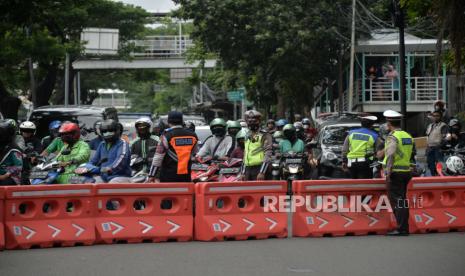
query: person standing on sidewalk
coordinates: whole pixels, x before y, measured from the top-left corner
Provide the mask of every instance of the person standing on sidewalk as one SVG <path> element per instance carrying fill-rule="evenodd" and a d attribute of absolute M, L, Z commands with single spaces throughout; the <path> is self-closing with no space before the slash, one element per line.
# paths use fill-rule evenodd
<path fill-rule="evenodd" d="M 432 113 L 433 123 L 429 124 L 426 131 L 427 139 L 427 145 L 426 154 L 428 167 L 430 171 L 432 176 L 437 176 L 436 165 L 437 162 L 443 162 L 443 155 L 441 151 L 441 147 L 446 138 L 448 132 L 448 128 L 447 124 L 442 121 L 442 113 L 439 111 L 435 111 Z"/>
<path fill-rule="evenodd" d="M 389 110 L 384 113 L 390 133 L 387 138 L 385 144 L 385 155 L 383 163 L 385 166 L 386 181 L 388 189 L 388 195 L 390 203 L 397 221 L 397 229 L 386 234 L 396 236 L 405 236 L 409 235 L 409 212 L 407 198 L 407 187 L 412 177 L 411 168 L 411 163 L 413 159 L 414 151 L 414 140 L 410 134 L 400 129 L 402 115 L 397 112 Z"/>

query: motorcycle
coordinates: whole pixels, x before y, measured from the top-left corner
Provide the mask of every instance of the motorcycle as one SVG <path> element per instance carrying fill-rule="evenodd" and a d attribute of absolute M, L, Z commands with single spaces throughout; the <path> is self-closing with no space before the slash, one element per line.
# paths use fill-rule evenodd
<path fill-rule="evenodd" d="M 436 167 L 436 171 L 439 176 L 450 176 L 465 175 L 465 168 L 460 170 L 461 171 L 453 172 L 449 169 L 447 165 L 449 160 L 450 163 L 451 158 L 458 158 L 463 162 L 461 163 L 465 164 L 465 148 L 462 148 L 457 147 L 453 148 L 450 148 L 443 150 L 445 162 L 437 162 Z"/>
<path fill-rule="evenodd" d="M 225 161 L 219 165 L 220 169 L 218 175 L 219 173 L 218 181 L 221 182 L 232 182 L 239 181 L 241 176 L 241 172 L 242 160 L 243 159 L 233 158 L 226 161 Z"/>
<path fill-rule="evenodd" d="M 31 185 L 54 184 L 60 174 L 65 170 L 61 167 L 59 162 L 53 159 L 48 159 L 44 157 L 37 157 L 38 162 L 37 166 L 33 167 L 30 173 L 29 178 Z"/>
<path fill-rule="evenodd" d="M 191 165 L 191 178 L 192 182 L 196 183 L 199 182 L 214 182 L 218 181 L 218 176 L 217 172 L 219 171 L 219 166 L 218 164 L 222 161 L 212 160 L 211 158 L 205 159 L 198 157 L 195 162 Z"/>
<path fill-rule="evenodd" d="M 303 179 L 304 173 L 304 165 L 307 159 L 307 153 L 300 153 L 290 152 L 284 154 L 281 156 L 282 170 L 282 179 L 287 180 L 288 184 L 288 193 L 291 194 L 292 192 L 292 184 L 294 180 Z"/>
<path fill-rule="evenodd" d="M 103 163 L 107 161 L 107 158 L 102 158 L 97 165 L 93 165 L 92 163 L 85 163 L 78 166 L 74 171 L 75 175 L 71 176 L 69 180 L 71 184 L 95 183 L 96 181 L 95 177 L 100 175 L 100 168 L 99 166 Z"/>
<path fill-rule="evenodd" d="M 271 166 L 272 180 L 280 180 L 281 170 L 281 162 L 279 157 L 275 156 L 274 156 L 271 162 Z"/>
<path fill-rule="evenodd" d="M 131 183 L 145 183 L 148 179 L 148 174 L 144 168 L 143 167 L 144 162 L 145 164 L 145 160 L 141 157 L 136 155 L 132 155 L 131 158 L 130 166 L 133 171 L 132 172 L 132 176 L 130 180 Z M 142 168 L 138 171 L 137 170 L 138 168 Z"/>

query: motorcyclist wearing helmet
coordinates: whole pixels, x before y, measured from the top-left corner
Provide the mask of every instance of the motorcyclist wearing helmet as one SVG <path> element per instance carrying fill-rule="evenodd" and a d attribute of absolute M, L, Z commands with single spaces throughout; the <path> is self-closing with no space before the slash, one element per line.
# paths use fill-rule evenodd
<path fill-rule="evenodd" d="M 297 137 L 297 132 L 295 127 L 291 124 L 288 124 L 284 126 L 283 131 L 284 138 L 279 144 L 280 153 L 283 154 L 291 152 L 298 153 L 303 153 L 305 149 L 305 145 L 303 141 Z"/>
<path fill-rule="evenodd" d="M 461 124 L 459 120 L 454 118 L 450 120 L 449 125 L 449 129 L 448 133 L 445 138 L 444 145 L 445 148 L 455 148 L 456 146 L 460 148 L 464 148 L 465 146 L 465 133 L 461 131 Z"/>
<path fill-rule="evenodd" d="M 0 186 L 21 185 L 21 177 L 23 166 L 22 153 L 20 148 L 16 144 L 14 140 L 16 133 L 16 128 L 7 120 L 0 120 Z"/>
<path fill-rule="evenodd" d="M 232 147 L 233 151 L 235 149 L 237 145 L 237 141 L 236 137 L 238 133 L 242 130 L 242 127 L 239 121 L 228 121 L 227 124 L 227 129 L 228 135 L 232 137 L 233 142 Z M 248 131 L 244 130 L 246 134 L 246 132 Z"/>
<path fill-rule="evenodd" d="M 267 122 L 266 126 L 267 130 L 268 133 L 272 135 L 273 135 L 276 130 L 276 124 L 274 120 L 273 119 L 269 119 Z"/>
<path fill-rule="evenodd" d="M 305 133 L 303 124 L 300 122 L 296 122 L 293 124 L 296 130 L 296 134 L 297 138 L 303 141 L 307 140 L 306 139 L 306 133 Z"/>
<path fill-rule="evenodd" d="M 95 166 L 100 166 L 100 176 L 102 179 L 98 179 L 97 182 L 122 183 L 129 183 L 132 172 L 130 166 L 131 154 L 129 144 L 121 138 L 122 132 L 120 124 L 114 120 L 110 119 L 102 122 L 100 130 L 104 140 L 99 146 L 94 156 L 90 162 Z M 106 158 L 106 161 L 102 162 L 100 161 Z"/>
<path fill-rule="evenodd" d="M 26 122 L 21 123 L 19 129 L 20 129 L 20 133 L 22 136 L 26 144 L 27 150 L 26 148 L 26 153 L 31 152 L 41 153 L 42 151 L 42 147 L 41 140 L 35 136 L 36 130 L 36 126 L 33 122 L 29 121 L 24 121 Z"/>
<path fill-rule="evenodd" d="M 161 136 L 164 132 L 167 127 L 164 122 L 160 119 L 156 121 L 155 121 L 153 125 L 152 134 L 158 137 L 162 137 Z"/>
<path fill-rule="evenodd" d="M 59 175 L 57 179 L 57 183 L 62 184 L 66 184 L 70 182 L 69 179 L 76 174 L 74 174 L 74 170 L 81 164 L 88 162 L 90 157 L 90 150 L 89 146 L 85 141 L 80 138 L 81 133 L 78 124 L 71 122 L 64 122 L 61 126 L 59 130 L 59 134 L 61 138 L 65 145 L 57 155 L 56 160 L 60 162 L 62 167 L 64 167 L 64 172 Z"/>
<path fill-rule="evenodd" d="M 302 121 L 302 123 L 305 135 L 305 139 L 304 142 L 309 142 L 313 140 L 317 135 L 318 133 L 317 129 L 313 127 L 311 120 L 308 118 L 304 118 Z"/>
<path fill-rule="evenodd" d="M 284 126 L 289 123 L 288 122 L 286 119 L 279 119 L 276 123 L 276 131 L 282 131 Z"/>
<path fill-rule="evenodd" d="M 186 123 L 186 129 L 187 129 L 195 133 L 196 127 L 194 123 L 195 122 L 189 121 L 187 122 Z"/>
<path fill-rule="evenodd" d="M 133 168 L 136 171 L 144 170 L 147 174 L 154 157 L 157 145 L 159 141 L 159 136 L 151 135 L 152 123 L 151 119 L 147 117 L 142 117 L 137 119 L 135 123 L 135 127 L 137 134 L 138 138 L 132 142 L 131 147 L 131 154 L 141 158 L 144 160 L 142 164 L 141 163 L 139 167 Z"/>
<path fill-rule="evenodd" d="M 233 138 L 226 133 L 226 122 L 221 118 L 217 118 L 212 120 L 210 124 L 210 129 L 213 135 L 209 136 L 205 141 L 202 147 L 199 151 L 196 156 L 202 158 L 207 159 L 228 160 L 231 153 L 233 149 Z"/>
<path fill-rule="evenodd" d="M 257 180 L 261 181 L 265 180 L 266 175 L 268 171 L 268 167 L 271 161 L 273 145 L 272 136 L 265 131 L 260 130 L 261 117 L 261 113 L 255 110 L 250 110 L 245 113 L 245 115 L 249 129 L 245 142 L 244 159 L 242 172 L 243 174 L 243 179 L 247 181 L 252 181 Z"/>
<path fill-rule="evenodd" d="M 18 130 L 17 122 L 13 119 L 8 118 L 4 120 L 6 121 L 5 122 L 10 125 L 11 129 L 14 129 L 14 133 L 15 133 L 13 140 L 15 144 L 19 147 L 19 148 L 23 153 L 26 149 L 26 145 L 23 136 L 18 134 L 17 132 Z"/>
<path fill-rule="evenodd" d="M 96 151 L 99 145 L 104 141 L 102 136 L 100 132 L 100 127 L 102 122 L 101 120 L 97 120 L 94 124 L 93 129 L 96 136 L 95 138 L 88 142 L 91 150 Z"/>
<path fill-rule="evenodd" d="M 64 143 L 59 135 L 59 130 L 62 124 L 63 123 L 57 120 L 53 121 L 49 124 L 49 128 L 50 136 L 45 137 L 42 141 L 42 144 L 45 149 L 42 153 L 41 155 L 43 156 L 47 156 L 51 154 L 56 154 L 60 152 L 63 148 L 65 144 Z"/>
<path fill-rule="evenodd" d="M 48 127 L 49 131 L 49 135 L 42 138 L 41 143 L 44 148 L 47 148 L 54 140 L 55 139 L 59 137 L 58 133 L 59 129 L 60 128 L 62 123 L 58 120 L 53 120 L 55 121 L 50 122 Z"/>
<path fill-rule="evenodd" d="M 245 139 L 247 135 L 247 131 L 243 130 L 242 130 L 238 132 L 236 136 L 236 142 L 237 146 L 236 147 L 231 154 L 231 158 L 243 159 L 244 155 L 245 141 Z"/>

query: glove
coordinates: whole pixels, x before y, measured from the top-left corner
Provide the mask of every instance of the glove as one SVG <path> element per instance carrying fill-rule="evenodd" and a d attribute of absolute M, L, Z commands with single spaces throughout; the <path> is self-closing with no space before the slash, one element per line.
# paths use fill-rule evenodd
<path fill-rule="evenodd" d="M 111 173 L 111 168 L 109 167 L 102 167 L 100 170 L 101 173 L 106 174 L 107 174 Z"/>

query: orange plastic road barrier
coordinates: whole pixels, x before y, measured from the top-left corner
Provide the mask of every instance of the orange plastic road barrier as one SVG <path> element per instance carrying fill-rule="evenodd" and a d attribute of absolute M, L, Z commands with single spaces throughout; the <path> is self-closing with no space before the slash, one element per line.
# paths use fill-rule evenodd
<path fill-rule="evenodd" d="M 410 233 L 416 233 L 438 232 L 461 231 L 465 231 L 465 177 L 427 177 L 425 178 L 413 178 L 409 186 L 408 193 L 410 212 Z"/>
<path fill-rule="evenodd" d="M 287 213 L 279 213 L 265 212 L 264 203 L 264 196 L 282 196 L 286 195 L 287 185 L 285 181 L 272 181 L 260 182 L 256 182 L 209 183 L 196 184 L 196 203 L 195 226 L 195 239 L 202 241 L 223 240 L 228 239 L 243 240 L 252 238 L 259 239 L 263 239 L 271 237 L 276 237 L 280 238 L 287 237 Z"/>
<path fill-rule="evenodd" d="M 5 245 L 4 226 L 4 211 L 3 211 L 5 191 L 3 187 L 0 187 L 0 250 L 4 249 Z"/>
<path fill-rule="evenodd" d="M 335 180 L 297 181 L 293 183 L 294 187 L 295 205 L 296 210 L 293 215 L 293 235 L 300 237 L 342 236 L 347 235 L 385 234 L 394 227 L 394 218 L 389 209 L 388 199 L 386 195 L 386 188 L 385 181 L 381 179 L 365 180 L 344 180 Z M 372 198 L 365 202 L 369 209 L 375 211 L 377 206 L 384 206 L 380 212 L 368 212 L 366 208 L 360 208 L 364 199 Z M 297 197 L 305 198 L 304 203 L 297 204 Z M 335 198 L 336 204 L 329 204 L 328 202 L 331 198 Z"/>
<path fill-rule="evenodd" d="M 93 199 L 94 191 L 93 185 L 42 185 L 38 186 L 15 186 L 6 188 L 5 213 L 6 249 L 24 249 L 35 247 L 70 246 L 79 245 L 90 245 L 95 242 L 94 203 Z"/>
<path fill-rule="evenodd" d="M 104 243 L 123 243 L 156 242 L 173 240 L 180 241 L 188 241 L 193 239 L 193 198 L 194 188 L 192 183 L 164 183 L 162 184 L 100 184 L 96 186 L 97 213 L 96 218 L 97 241 Z"/>

